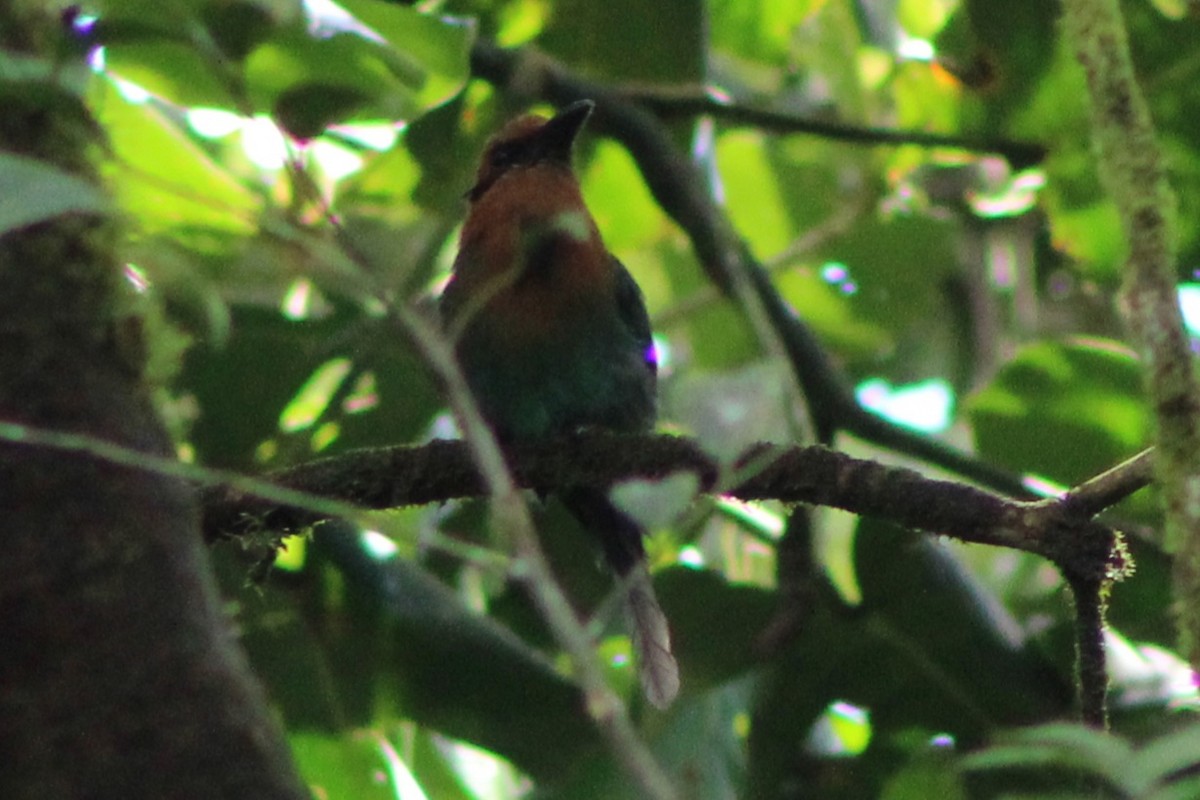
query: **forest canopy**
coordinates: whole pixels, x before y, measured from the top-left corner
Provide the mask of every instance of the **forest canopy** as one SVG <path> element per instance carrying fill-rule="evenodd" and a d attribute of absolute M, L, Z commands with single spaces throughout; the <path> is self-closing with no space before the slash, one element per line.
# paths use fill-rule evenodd
<path fill-rule="evenodd" d="M 318 798 L 904 798 L 1198 796 L 1195 664 L 1200 663 L 1200 401 L 1191 362 L 1200 328 L 1199 16 L 1185 3 L 784 0 L 426 0 L 101 0 L 57 9 L 0 11 L 0 82 L 0 278 L 10 287 L 0 328 L 0 480 L 10 474 L 26 530 L 67 537 L 40 473 L 88 462 L 78 518 L 108 519 L 126 471 L 160 480 L 183 510 L 155 556 L 204 585 L 212 569 L 221 587 L 202 623 L 242 682 L 255 742 L 282 735 L 300 779 Z M 642 287 L 659 362 L 657 428 L 646 435 L 597 432 L 501 448 L 479 421 L 437 314 L 485 142 L 510 118 L 583 100 L 596 107 L 573 152 L 583 195 L 606 245 Z M 599 486 L 646 528 L 650 567 L 683 673 L 680 698 L 663 712 L 642 700 L 616 588 L 595 546 L 552 495 L 576 483 Z M 90 417 L 73 407 L 67 383 L 94 388 L 92 350 L 27 362 L 25 353 L 71 350 L 52 319 L 69 320 L 131 387 Z M 285 755 L 233 746 L 230 755 L 268 782 L 293 770 Z M 147 716 L 146 759 L 162 739 L 181 742 L 189 720 Z M 16 577 L 49 567 L 30 554 L 0 596 L 36 605 L 40 596 Z M 27 797 L 54 773 L 33 759 L 11 796 Z M 61 556 L 62 581 L 84 595 L 94 572 Z M 114 419 L 147 396 L 154 412 Z M 120 669 L 101 651 L 88 669 Z M 129 648 L 154 638 L 132 625 Z"/>

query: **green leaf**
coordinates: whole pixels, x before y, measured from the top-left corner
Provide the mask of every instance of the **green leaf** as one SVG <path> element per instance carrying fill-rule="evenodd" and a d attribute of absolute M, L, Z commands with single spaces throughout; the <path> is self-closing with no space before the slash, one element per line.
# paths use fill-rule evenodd
<path fill-rule="evenodd" d="M 1182 729 L 1158 738 L 1144 746 L 1137 754 L 1133 762 L 1129 780 L 1131 785 L 1147 787 L 1159 783 L 1166 783 L 1174 776 L 1186 770 L 1193 771 L 1200 762 L 1200 724 L 1191 724 Z"/>
<path fill-rule="evenodd" d="M 667 217 L 651 196 L 634 162 L 626 150 L 612 143 L 603 141 L 597 143 L 581 174 L 581 182 L 586 200 L 609 249 L 619 254 L 623 251 L 636 253 L 653 243 L 662 233 L 667 223 Z"/>
<path fill-rule="evenodd" d="M 917 755 L 913 760 L 888 779 L 879 800 L 925 800 L 935 798 L 939 800 L 967 800 L 966 788 L 962 778 L 952 762 L 951 754 L 927 751 Z"/>
<path fill-rule="evenodd" d="M 108 202 L 103 193 L 86 180 L 61 170 L 46 162 L 11 153 L 0 152 L 0 235 L 69 213 L 102 214 L 108 209 Z"/>
<path fill-rule="evenodd" d="M 561 779 L 581 759 L 599 748 L 599 735 L 585 713 L 582 695 L 574 683 L 564 678 L 516 636 L 488 617 L 468 610 L 456 594 L 420 568 L 400 557 L 380 558 L 365 548 L 359 536 L 343 526 L 324 526 L 315 533 L 314 552 L 336 564 L 346 583 L 345 594 L 363 614 L 378 615 L 379 627 L 362 629 L 358 643 L 372 659 L 365 667 L 378 675 L 377 697 L 388 697 L 395 706 L 387 715 L 397 714 L 499 754 L 539 780 Z"/>
<path fill-rule="evenodd" d="M 767 139 L 759 134 L 748 132 L 731 132 L 720 137 L 717 148 L 717 159 L 730 215 L 736 227 L 745 235 L 755 252 L 768 256 L 780 252 L 795 236 L 795 229 L 783 203 L 778 179 L 767 153 Z"/>
<path fill-rule="evenodd" d="M 113 44 L 108 45 L 106 52 L 106 72 L 131 83 L 164 100 L 185 107 L 203 107 L 236 110 L 239 104 L 211 60 L 197 50 L 192 43 L 169 36 L 128 37 L 124 32 L 111 30 L 116 25 L 110 25 L 108 35 L 121 37 Z"/>
<path fill-rule="evenodd" d="M 823 247 L 819 254 L 828 260 L 844 266 L 856 290 L 847 300 L 856 317 L 895 331 L 933 321 L 946 324 L 944 282 L 959 271 L 956 228 L 947 221 L 913 214 L 897 214 L 887 217 L 873 215 L 859 220 L 850 231 Z"/>
<path fill-rule="evenodd" d="M 475 28 L 473 24 L 419 12 L 403 5 L 367 0 L 341 0 L 339 4 L 385 39 L 415 77 L 416 101 L 420 107 L 427 109 L 445 102 L 463 87 L 469 75 L 469 53 L 475 37 Z"/>
<path fill-rule="evenodd" d="M 899 0 L 897 7 L 897 20 L 909 35 L 926 39 L 933 38 L 947 22 L 949 12 L 953 10 L 949 4 L 927 0 Z"/>
<path fill-rule="evenodd" d="M 968 82 L 968 86 L 980 90 L 979 128 L 993 135 L 1009 131 L 1012 117 L 1029 105 L 1031 96 L 1037 93 L 1053 63 L 1056 50 L 1058 8 L 1053 3 L 1028 3 L 1003 7 L 988 0 L 969 0 L 961 4 L 936 41 L 938 52 Z M 1074 105 L 1082 86 L 1077 84 L 1072 87 L 1076 96 L 1061 99 Z"/>
<path fill-rule="evenodd" d="M 1200 796 L 1200 776 L 1190 776 L 1155 789 L 1142 796 L 1137 800 L 1194 800 Z"/>
<path fill-rule="evenodd" d="M 407 221 L 417 215 L 411 197 L 420 175 L 420 170 L 408 148 L 403 146 L 396 146 L 390 150 L 370 157 L 363 169 L 339 185 L 338 204 L 359 212 L 372 211 L 377 207 L 384 213 L 394 210 L 397 205 L 403 214 L 397 221 Z M 410 127 L 414 127 L 430 117 L 432 112 Z M 462 191 L 455 198 L 460 204 Z"/>
<path fill-rule="evenodd" d="M 235 61 L 241 61 L 261 42 L 265 40 L 278 22 L 298 18 L 301 4 L 295 0 L 228 0 L 224 2 L 212 2 L 205 4 L 201 13 L 207 29 L 222 53 Z"/>
<path fill-rule="evenodd" d="M 847 699 L 870 707 L 876 720 L 890 718 L 893 725 L 904 723 L 969 739 L 979 738 L 995 724 L 1031 723 L 1067 711 L 1072 701 L 1072 688 L 1033 645 L 1025 640 L 1018 624 L 991 593 L 960 562 L 950 547 L 875 520 L 863 519 L 855 538 L 855 565 L 863 596 L 861 610 L 869 616 L 863 622 L 873 644 L 862 656 L 874 663 L 890 663 L 886 674 L 857 668 L 845 678 L 856 690 Z"/>
<path fill-rule="evenodd" d="M 381 42 L 357 33 L 343 32 L 317 37 L 298 26 L 278 32 L 248 55 L 245 72 L 246 84 L 257 108 L 271 108 L 294 136 L 311 138 L 333 123 L 375 120 L 410 120 L 454 95 L 466 83 L 472 28 L 396 5 L 372 1 L 342 3 L 385 39 Z"/>
<path fill-rule="evenodd" d="M 148 33 L 167 34 L 173 32 L 179 33 L 182 21 L 196 19 L 201 11 L 207 4 L 208 0 L 172 0 L 172 2 L 161 2 L 157 0 L 98 0 L 96 4 L 103 20 L 107 22 L 119 21 L 124 22 L 135 21 L 140 23 L 143 31 Z"/>
<path fill-rule="evenodd" d="M 411 736 L 409 747 L 411 754 L 409 761 L 412 771 L 429 798 L 440 800 L 479 800 L 479 796 L 467 790 L 460 773 L 472 767 L 456 758 L 458 754 L 446 748 L 445 739 L 424 729 L 418 729 Z"/>
<path fill-rule="evenodd" d="M 327 361 L 317 368 L 280 414 L 279 429 L 290 432 L 311 427 L 326 411 L 335 394 L 351 372 L 352 362 L 345 358 L 337 358 Z"/>
<path fill-rule="evenodd" d="M 1054 723 L 1037 727 L 1007 732 L 1002 736 L 1000 743 L 964 758 L 960 765 L 967 770 L 988 770 L 1004 768 L 1056 766 L 1080 770 L 1090 775 L 1103 778 L 1113 787 L 1134 792 L 1136 788 L 1129 786 L 1128 779 L 1134 752 L 1127 743 L 1114 735 L 1079 724 Z"/>
<path fill-rule="evenodd" d="M 680 697 L 667 714 L 647 719 L 641 733 L 655 756 L 675 782 L 685 788 L 687 800 L 718 800 L 749 796 L 741 792 L 745 768 L 745 736 L 749 720 L 745 711 L 754 686 L 753 680 L 745 679 L 710 688 L 704 692 Z M 641 800 L 644 796 L 630 779 L 627 771 L 605 752 L 586 763 L 572 774 L 569 782 L 548 787 L 537 795 L 545 800 Z"/>
<path fill-rule="evenodd" d="M 873 358 L 890 350 L 894 345 L 895 337 L 870 315 L 870 311 L 858 303 L 856 291 L 849 291 L 824 279 L 819 273 L 825 266 L 819 268 L 791 269 L 781 273 L 774 279 L 778 289 L 804 319 L 829 346 L 843 352 L 866 358 Z"/>
<path fill-rule="evenodd" d="M 314 38 L 306 30 L 290 29 L 278 33 L 253 51 L 246 61 L 245 75 L 249 92 L 256 108 L 276 110 L 285 97 L 322 96 L 341 98 L 341 104 L 324 99 L 321 104 L 326 112 L 336 109 L 344 113 L 341 117 L 327 118 L 332 121 L 409 119 L 419 111 L 413 89 L 421 84 L 423 77 L 419 71 L 385 45 L 364 38 L 356 34 L 342 32 L 323 38 Z M 328 117 L 318 112 L 308 122 Z"/>
<path fill-rule="evenodd" d="M 177 125 L 151 104 L 136 104 L 125 99 L 109 80 L 97 81 L 96 115 L 108 134 L 115 159 L 109 164 L 117 203 L 143 234 L 163 233 L 178 239 L 203 244 L 207 250 L 212 237 L 224 238 L 253 234 L 261 201 L 259 197 L 245 187 L 222 165 L 217 163 L 184 134 Z"/>
<path fill-rule="evenodd" d="M 347 415 L 343 406 L 331 419 L 341 426 L 335 450 L 413 440 L 443 403 L 409 344 L 388 325 L 363 325 L 360 317 L 345 308 L 323 319 L 298 322 L 288 320 L 274 308 L 256 308 L 241 304 L 233 307 L 232 336 L 223 348 L 197 348 L 186 361 L 179 385 L 194 396 L 205 411 L 193 428 L 191 440 L 206 463 L 262 467 L 255 455 L 262 443 L 279 436 L 280 414 L 318 367 L 332 358 L 354 354 L 352 371 L 340 388 L 344 392 L 354 384 L 356 376 L 369 372 L 374 374 L 379 403 L 369 410 Z M 300 452 L 286 451 L 277 464 L 310 455 L 309 434 L 303 430 L 294 434 Z"/>
<path fill-rule="evenodd" d="M 754 642 L 771 618 L 775 603 L 772 593 L 759 588 L 731 583 L 718 573 L 677 567 L 655 573 L 655 589 L 672 629 L 673 646 L 682 671 L 682 691 L 685 695 L 703 691 L 706 687 L 744 676 L 756 663 Z M 723 631 L 720 637 L 711 636 L 713 630 Z"/>
<path fill-rule="evenodd" d="M 338 800 L 353 798 L 357 800 L 395 800 L 399 797 L 412 797 L 410 793 L 402 793 L 401 785 L 411 784 L 412 778 L 394 750 L 380 734 L 368 732 L 332 735 L 304 732 L 294 732 L 289 735 L 288 740 L 302 777 L 318 796 Z"/>
<path fill-rule="evenodd" d="M 700 369 L 730 369 L 741 365 L 748 359 L 756 357 L 761 353 L 753 333 L 744 316 L 725 302 L 712 302 L 690 311 L 686 316 L 675 318 L 683 324 L 663 328 L 656 321 L 655 328 L 658 333 L 685 337 L 692 367 Z M 694 253 L 669 236 L 659 243 L 656 254 L 661 261 L 671 295 L 675 301 L 685 305 L 694 298 L 713 292 L 712 284 L 700 268 Z"/>
<path fill-rule="evenodd" d="M 353 113 L 369 105 L 370 96 L 354 88 L 344 86 L 313 83 L 296 86 L 283 91 L 275 101 L 273 115 L 284 130 L 297 139 L 306 140 L 319 136 L 328 126 L 353 117 Z"/>
<path fill-rule="evenodd" d="M 1141 370 L 1133 354 L 1118 343 L 1095 339 L 1074 339 L 1061 342 L 1043 341 L 1026 347 L 1000 370 L 992 384 L 966 402 L 966 409 L 975 427 L 978 449 L 986 459 L 1019 472 L 1034 473 L 1069 486 L 1120 461 L 1144 446 L 1148 435 L 1149 418 L 1142 394 Z"/>
<path fill-rule="evenodd" d="M 98 38 L 105 46 L 105 69 L 176 105 L 240 110 L 241 72 L 243 59 L 278 28 L 303 28 L 304 23 L 300 0 L 176 0 L 167 3 L 150 0 L 101 0 L 102 11 L 98 25 Z"/>
<path fill-rule="evenodd" d="M 1118 277 L 1127 248 L 1115 203 L 1102 186 L 1095 170 L 1094 153 L 1081 134 L 1080 139 L 1057 147 L 1043 165 L 1048 181 L 1046 189 L 1041 193 L 1053 242 L 1056 248 L 1075 261 L 1086 274 L 1110 284 Z"/>
<path fill-rule="evenodd" d="M 406 161 L 415 161 L 420 171 L 419 181 L 412 192 L 412 200 L 422 207 L 456 219 L 465 212 L 464 193 L 472 186 L 479 157 L 484 145 L 482 131 L 472 131 L 464 125 L 464 97 L 460 95 L 452 101 L 432 110 L 417 120 L 405 131 L 404 142 L 407 149 Z M 364 176 L 364 182 L 369 181 L 370 177 Z"/>

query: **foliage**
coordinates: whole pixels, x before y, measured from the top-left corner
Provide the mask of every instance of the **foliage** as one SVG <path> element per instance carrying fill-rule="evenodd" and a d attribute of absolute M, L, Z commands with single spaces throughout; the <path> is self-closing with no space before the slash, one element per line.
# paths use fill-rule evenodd
<path fill-rule="evenodd" d="M 957 134 L 1002 153 L 1013 140 L 1045 147 L 1041 163 L 1014 165 L 976 146 L 862 145 L 804 132 L 772 133 L 727 114 L 674 120 L 676 140 L 707 172 L 732 222 L 877 413 L 954 443 L 1044 486 L 1076 484 L 1146 445 L 1151 421 L 1114 299 L 1125 245 L 1092 161 L 1082 76 L 1056 26 L 1056 3 L 910 0 L 894 4 L 825 2 L 452 0 L 411 5 L 370 0 L 301 4 L 292 0 L 96 0 L 77 36 L 103 45 L 86 96 L 108 139 L 101 160 L 130 235 L 124 246 L 136 287 L 169 313 L 153 346 L 173 354 L 190 339 L 161 404 L 184 458 L 255 473 L 358 447 L 423 440 L 450 430 L 443 400 L 415 348 L 382 311 L 382 298 L 426 308 L 447 270 L 476 157 L 490 131 L 521 107 L 521 97 L 471 77 L 470 47 L 479 38 L 536 46 L 575 73 L 665 102 L 709 84 L 738 104 L 857 126 Z M 769 646 L 765 637 L 787 592 L 777 556 L 786 508 L 703 501 L 658 525 L 651 546 L 658 590 L 675 632 L 685 689 L 668 714 L 639 707 L 622 629 L 592 546 L 553 502 L 536 508 L 552 565 L 636 711 L 639 730 L 689 797 L 1068 796 L 1078 785 L 1041 774 L 1048 763 L 1104 779 L 1117 797 L 1194 797 L 1194 729 L 1162 736 L 1167 704 L 1196 698 L 1171 650 L 1169 562 L 1154 539 L 1160 516 L 1146 492 L 1117 509 L 1133 538 L 1138 572 L 1110 594 L 1116 736 L 1059 726 L 1005 735 L 993 749 L 976 750 L 1003 730 L 1072 716 L 1071 608 L 1059 575 L 1030 556 L 952 544 L 826 510 L 813 511 L 818 571 L 796 635 Z M 531 785 L 540 798 L 629 797 L 628 784 L 586 714 L 557 646 L 521 590 L 485 564 L 396 543 L 430 540 L 433 531 L 501 552 L 478 503 L 392 511 L 370 533 L 333 523 L 291 543 L 265 585 L 247 586 L 248 562 L 230 547 L 216 553 L 244 642 L 286 725 L 303 775 L 327 797 L 509 797 Z M 642 285 L 666 359 L 662 424 L 697 436 L 724 458 L 755 438 L 792 439 L 795 429 L 787 376 L 742 318 L 716 297 L 688 244 L 645 186 L 629 153 L 614 142 L 588 137 L 577 156 L 586 196 L 609 245 Z M 1126 3 L 1137 63 L 1180 194 L 1180 282 L 1189 281 L 1200 250 L 1200 134 L 1192 122 L 1200 37 L 1164 3 Z M 0 154 L 0 186 L 27 185 L 22 210 L 0 201 L 2 230 L 100 203 L 65 175 Z M 683 508 L 692 489 L 675 481 L 643 505 Z M 867 458 L 885 455 L 872 442 L 837 442 Z"/>
<path fill-rule="evenodd" d="M 1165 800 L 1195 797 L 1200 788 L 1200 781 L 1196 773 L 1200 727 L 1191 723 L 1180 726 L 1137 747 L 1120 737 L 1080 726 L 1061 724 L 1047 725 L 1006 733 L 995 746 L 961 760 L 962 769 L 972 773 L 990 774 L 1002 771 L 1025 772 L 1028 784 L 1045 786 L 1073 779 L 1076 785 L 1092 786 L 1094 793 L 1087 796 Z M 1046 796 L 1030 792 L 1011 797 Z"/>

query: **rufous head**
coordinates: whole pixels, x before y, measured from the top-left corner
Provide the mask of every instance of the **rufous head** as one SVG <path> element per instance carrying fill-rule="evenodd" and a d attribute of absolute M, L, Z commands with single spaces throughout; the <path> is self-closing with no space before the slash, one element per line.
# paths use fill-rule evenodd
<path fill-rule="evenodd" d="M 465 196 L 474 203 L 498 180 L 508 172 L 541 164 L 551 164 L 570 170 L 573 144 L 596 105 L 590 100 L 581 100 L 568 106 L 550 119 L 537 115 L 524 115 L 508 122 L 489 142 L 484 152 L 474 185 Z"/>

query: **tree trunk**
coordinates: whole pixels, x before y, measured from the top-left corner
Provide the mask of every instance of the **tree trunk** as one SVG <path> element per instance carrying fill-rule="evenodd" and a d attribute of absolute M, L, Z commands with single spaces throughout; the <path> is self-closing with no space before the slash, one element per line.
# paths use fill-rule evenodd
<path fill-rule="evenodd" d="M 146 470 L 122 467 L 92 455 L 13 441 L 10 429 L 0 448 L 0 798 L 27 798 L 306 798 L 277 725 L 224 619 L 199 532 L 196 498 L 190 485 Z M 163 457 L 173 452 L 141 380 L 141 331 L 134 317 L 119 314 L 122 283 L 111 220 L 74 213 L 0 234 L 0 422 L 94 438 Z M 61 69 L 50 69 L 66 38 L 53 17 L 36 18 L 0 2 L 0 48 L 48 69 L 0 83 L 0 151 L 43 160 L 82 179 L 95 180 L 87 155 L 98 152 L 99 134 L 78 97 L 60 83 Z"/>

